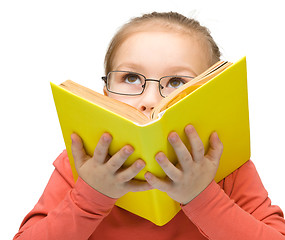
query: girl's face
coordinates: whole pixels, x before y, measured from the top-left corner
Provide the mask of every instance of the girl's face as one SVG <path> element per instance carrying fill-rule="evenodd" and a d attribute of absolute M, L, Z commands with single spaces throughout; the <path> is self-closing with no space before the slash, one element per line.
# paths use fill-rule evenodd
<path fill-rule="evenodd" d="M 113 70 L 122 71 L 129 71 L 142 74 L 148 79 L 159 79 L 164 76 L 182 75 L 195 77 L 207 69 L 209 60 L 206 47 L 203 46 L 197 39 L 185 34 L 168 31 L 145 31 L 143 32 L 135 33 L 128 37 L 117 50 L 116 54 L 113 61 Z M 104 88 L 104 93 L 110 97 L 131 105 L 139 110 L 149 117 L 151 111 L 163 97 L 159 94 L 159 87 L 157 82 L 147 81 L 145 90 L 141 95 L 133 96 L 120 95 L 111 93 Z"/>

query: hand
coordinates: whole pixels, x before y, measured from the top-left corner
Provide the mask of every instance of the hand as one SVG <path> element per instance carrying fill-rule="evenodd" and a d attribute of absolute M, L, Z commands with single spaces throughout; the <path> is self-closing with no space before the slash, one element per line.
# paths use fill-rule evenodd
<path fill-rule="evenodd" d="M 107 196 L 113 198 L 119 198 L 128 192 L 143 191 L 151 189 L 151 187 L 146 181 L 132 180 L 145 166 L 145 162 L 139 159 L 127 168 L 123 169 L 122 165 L 133 152 L 133 148 L 129 145 L 126 145 L 111 157 L 108 155 L 108 151 L 112 138 L 110 134 L 104 133 L 101 137 L 95 149 L 94 154 L 92 157 L 86 154 L 81 138 L 76 134 L 71 134 L 72 144 L 72 152 L 74 159 L 76 169 L 79 175 L 85 182 L 98 191 Z"/>
<path fill-rule="evenodd" d="M 204 155 L 204 146 L 194 127 L 190 125 L 185 127 L 185 132 L 189 141 L 191 149 L 191 153 L 187 148 L 175 132 L 171 132 L 167 138 L 174 149 L 178 159 L 178 164 L 175 166 L 169 161 L 163 152 L 159 152 L 156 156 L 157 161 L 167 175 L 166 179 L 159 179 L 149 172 L 144 175 L 148 183 L 153 187 L 165 192 L 173 199 L 182 204 L 187 204 L 198 195 L 211 183 L 215 176 L 218 168 L 220 158 L 223 150 L 223 146 L 216 133 L 212 133 L 210 137 L 210 147 L 206 155 Z"/>

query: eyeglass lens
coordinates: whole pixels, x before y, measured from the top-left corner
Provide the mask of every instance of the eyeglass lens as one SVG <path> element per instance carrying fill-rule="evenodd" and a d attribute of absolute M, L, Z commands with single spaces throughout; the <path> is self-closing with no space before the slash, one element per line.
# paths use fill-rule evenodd
<path fill-rule="evenodd" d="M 137 73 L 122 71 L 115 71 L 109 73 L 107 77 L 107 89 L 112 92 L 120 94 L 133 95 L 141 94 L 143 92 L 147 79 L 142 75 Z M 187 76 L 167 76 L 160 79 L 160 83 L 159 86 L 161 94 L 165 97 L 178 88 L 193 79 L 193 77 Z"/>

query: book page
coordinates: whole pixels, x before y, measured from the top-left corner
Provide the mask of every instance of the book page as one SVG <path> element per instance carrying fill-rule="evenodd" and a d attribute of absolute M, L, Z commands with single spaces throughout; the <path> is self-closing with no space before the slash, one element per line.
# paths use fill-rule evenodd
<path fill-rule="evenodd" d="M 59 85 L 65 89 L 80 97 L 85 99 L 99 106 L 117 114 L 135 123 L 141 124 L 145 124 L 149 122 L 150 120 L 147 116 L 142 113 L 137 109 L 127 104 L 112 98 L 103 95 L 83 86 L 74 82 L 70 80 L 66 81 Z"/>
<path fill-rule="evenodd" d="M 219 61 L 211 67 L 201 74 L 195 78 L 173 92 L 165 98 L 161 100 L 159 104 L 154 108 L 151 114 L 151 118 L 154 119 L 158 117 L 160 112 L 164 111 L 165 110 L 198 88 L 222 72 L 229 67 L 232 63 L 221 61 Z"/>

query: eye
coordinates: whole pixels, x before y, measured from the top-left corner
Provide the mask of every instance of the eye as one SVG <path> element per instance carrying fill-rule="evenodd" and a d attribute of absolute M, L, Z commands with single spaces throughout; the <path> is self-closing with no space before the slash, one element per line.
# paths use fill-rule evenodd
<path fill-rule="evenodd" d="M 185 82 L 182 78 L 178 77 L 173 77 L 170 79 L 169 80 L 166 86 L 166 87 L 173 88 L 178 88 L 185 84 Z"/>
<path fill-rule="evenodd" d="M 126 74 L 123 79 L 124 79 L 125 83 L 132 84 L 142 84 L 142 81 L 140 76 L 136 74 L 134 74 L 128 73 L 130 74 Z"/>

